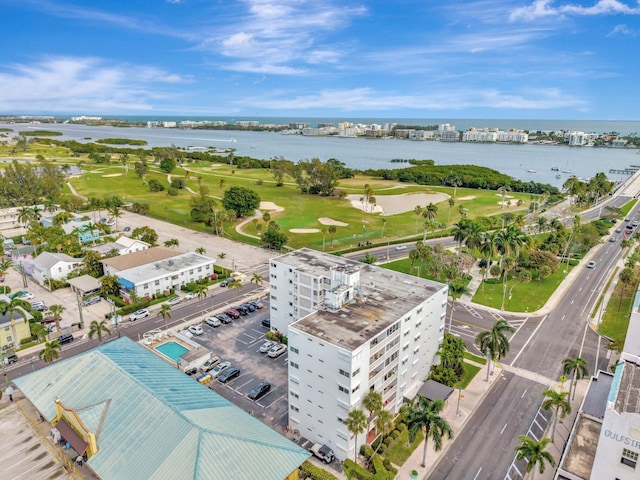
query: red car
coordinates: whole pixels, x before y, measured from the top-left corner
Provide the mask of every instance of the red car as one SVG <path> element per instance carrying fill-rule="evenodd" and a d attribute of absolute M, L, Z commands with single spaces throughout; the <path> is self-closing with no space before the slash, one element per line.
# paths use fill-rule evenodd
<path fill-rule="evenodd" d="M 240 312 L 234 309 L 230 309 L 230 310 L 224 312 L 225 314 L 234 319 L 238 319 L 240 316 Z"/>

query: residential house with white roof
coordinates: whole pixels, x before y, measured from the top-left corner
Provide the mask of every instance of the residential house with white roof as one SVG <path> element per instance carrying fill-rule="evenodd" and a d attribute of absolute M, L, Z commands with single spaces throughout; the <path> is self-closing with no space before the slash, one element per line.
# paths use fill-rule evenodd
<path fill-rule="evenodd" d="M 60 280 L 66 279 L 69 273 L 83 265 L 83 258 L 74 258 L 64 253 L 50 252 L 43 252 L 33 259 L 23 261 L 22 266 L 27 274 L 31 276 L 41 285 L 46 286 L 46 283 L 49 279 Z"/>

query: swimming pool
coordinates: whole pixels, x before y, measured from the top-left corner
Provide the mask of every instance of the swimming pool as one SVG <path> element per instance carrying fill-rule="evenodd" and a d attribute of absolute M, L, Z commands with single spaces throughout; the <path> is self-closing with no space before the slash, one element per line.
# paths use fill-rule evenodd
<path fill-rule="evenodd" d="M 157 351 L 169 358 L 175 362 L 180 362 L 180 356 L 189 351 L 190 350 L 181 345 L 173 341 L 171 341 L 155 347 Z"/>

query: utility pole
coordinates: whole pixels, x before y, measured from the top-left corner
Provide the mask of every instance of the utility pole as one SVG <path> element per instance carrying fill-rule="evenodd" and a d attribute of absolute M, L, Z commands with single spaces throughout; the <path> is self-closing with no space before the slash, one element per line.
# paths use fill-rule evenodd
<path fill-rule="evenodd" d="M 82 308 L 82 306 L 80 298 L 79 291 L 77 290 L 75 291 L 76 295 L 76 299 L 78 307 L 79 312 L 80 328 L 83 328 L 84 326 Z"/>

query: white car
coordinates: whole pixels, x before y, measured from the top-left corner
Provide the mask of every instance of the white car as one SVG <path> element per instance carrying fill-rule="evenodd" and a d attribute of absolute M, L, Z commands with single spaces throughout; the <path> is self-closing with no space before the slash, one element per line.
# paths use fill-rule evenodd
<path fill-rule="evenodd" d="M 17 297 L 18 299 L 23 300 L 30 300 L 36 297 L 31 293 L 27 291 L 26 291 L 24 292 L 18 296 Z"/>
<path fill-rule="evenodd" d="M 214 317 L 207 317 L 204 319 L 204 323 L 212 327 L 217 327 L 221 325 L 221 321 L 218 318 Z"/>
<path fill-rule="evenodd" d="M 190 300 L 196 297 L 196 296 L 193 292 L 189 292 L 184 296 L 184 300 Z"/>
<path fill-rule="evenodd" d="M 211 375 L 213 379 L 217 378 L 222 372 L 231 366 L 230 362 L 229 361 L 225 361 L 218 364 L 210 371 L 210 375 Z"/>
<path fill-rule="evenodd" d="M 174 297 L 169 298 L 166 303 L 172 306 L 180 303 L 182 299 L 178 296 L 174 296 Z"/>
<path fill-rule="evenodd" d="M 203 334 L 205 332 L 204 331 L 201 326 L 197 325 L 193 325 L 188 327 L 188 331 L 192 333 L 194 335 L 199 336 Z"/>
<path fill-rule="evenodd" d="M 278 357 L 287 351 L 287 346 L 283 344 L 278 344 L 274 346 L 268 351 L 267 355 L 272 358 L 276 358 Z"/>
<path fill-rule="evenodd" d="M 144 318 L 149 316 L 149 311 L 146 309 L 142 309 L 133 313 L 129 316 L 129 320 L 132 321 L 136 321 L 137 319 Z"/>
<path fill-rule="evenodd" d="M 267 353 L 270 349 L 276 345 L 276 342 L 270 340 L 265 342 L 260 346 L 259 351 L 261 353 Z"/>

